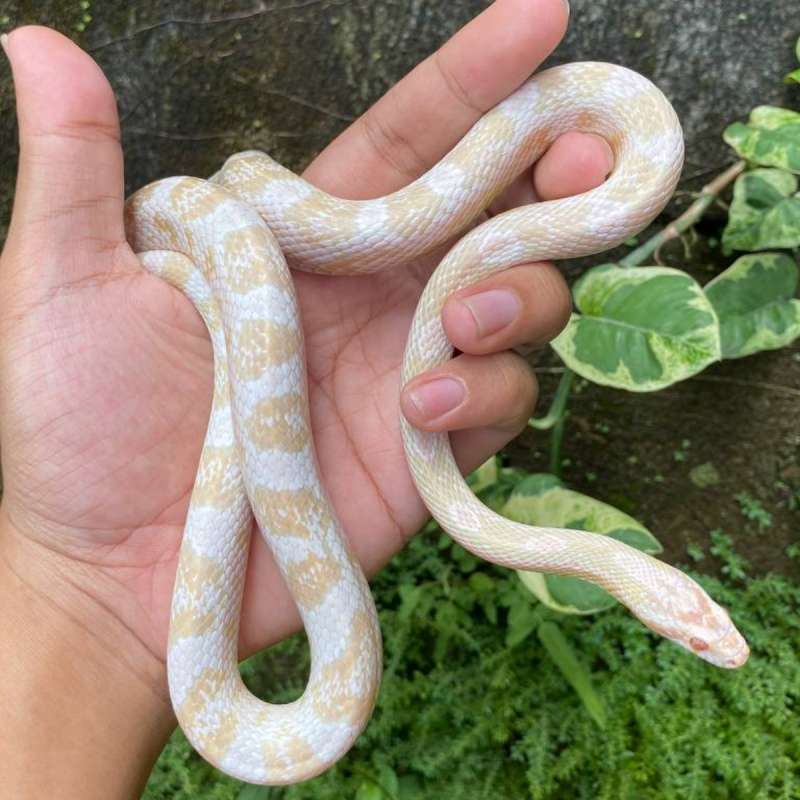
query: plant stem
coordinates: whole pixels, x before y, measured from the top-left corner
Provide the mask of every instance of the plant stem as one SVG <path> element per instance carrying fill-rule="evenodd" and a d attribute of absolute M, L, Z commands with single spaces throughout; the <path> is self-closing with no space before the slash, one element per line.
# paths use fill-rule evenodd
<path fill-rule="evenodd" d="M 560 478 L 562 474 L 562 447 L 565 424 L 567 414 L 563 413 L 552 429 L 550 436 L 550 463 L 549 465 L 550 473 Z M 575 374 L 570 371 L 570 375 Z"/>
<path fill-rule="evenodd" d="M 532 418 L 528 421 L 528 425 L 533 428 L 539 430 L 548 430 L 556 426 L 560 419 L 564 416 L 566 403 L 568 399 L 574 375 L 573 371 L 566 367 L 563 372 L 553 400 L 548 412 L 544 417 Z"/>
<path fill-rule="evenodd" d="M 687 210 L 668 226 L 618 262 L 621 266 L 632 267 L 640 264 L 666 242 L 679 236 L 697 222 L 721 192 L 742 173 L 746 166 L 746 162 L 742 159 L 731 166 L 702 188 L 697 199 L 691 204 Z"/>
<path fill-rule="evenodd" d="M 566 406 L 570 393 L 575 374 L 571 369 L 565 367 L 549 410 L 545 417 L 529 419 L 528 425 L 534 429 L 543 430 L 551 429 L 550 446 L 550 471 L 552 475 L 561 476 L 561 457 L 564 426 L 567 415 Z"/>

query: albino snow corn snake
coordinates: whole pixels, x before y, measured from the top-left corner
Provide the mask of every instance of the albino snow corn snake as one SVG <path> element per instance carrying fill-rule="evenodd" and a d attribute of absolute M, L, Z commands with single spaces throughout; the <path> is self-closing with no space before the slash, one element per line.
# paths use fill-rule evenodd
<path fill-rule="evenodd" d="M 444 301 L 455 291 L 521 262 L 573 258 L 609 249 L 642 229 L 661 211 L 676 185 L 683 161 L 682 131 L 671 105 L 648 80 L 624 68 L 598 63 L 578 63 L 543 71 L 482 117 L 447 156 L 410 186 L 377 200 L 347 201 L 331 197 L 258 152 L 237 153 L 208 181 L 185 177 L 161 180 L 134 193 L 126 207 L 128 237 L 145 267 L 185 292 L 203 316 L 212 338 L 216 366 L 213 407 L 187 521 L 174 593 L 168 653 L 169 690 L 182 729 L 204 757 L 233 776 L 255 783 L 285 784 L 316 776 L 347 751 L 369 718 L 381 677 L 381 641 L 373 600 L 318 477 L 309 424 L 302 331 L 288 264 L 297 269 L 342 275 L 387 269 L 441 245 L 466 227 L 510 181 L 529 167 L 561 133 L 576 129 L 602 135 L 612 146 L 616 167 L 603 185 L 582 195 L 522 207 L 494 217 L 466 234 L 448 253 L 423 291 L 409 335 L 402 374 L 403 383 L 452 356 L 439 318 Z M 727 614 L 696 583 L 676 569 L 613 539 L 580 531 L 528 527 L 495 515 L 472 495 L 456 467 L 446 435 L 420 432 L 401 420 L 410 473 L 430 512 L 459 543 L 482 558 L 508 567 L 583 577 L 605 588 L 653 630 L 722 667 L 744 664 L 749 650 Z M 238 622 L 253 512 L 303 617 L 313 664 L 305 693 L 293 703 L 274 706 L 250 695 L 236 669 Z"/>

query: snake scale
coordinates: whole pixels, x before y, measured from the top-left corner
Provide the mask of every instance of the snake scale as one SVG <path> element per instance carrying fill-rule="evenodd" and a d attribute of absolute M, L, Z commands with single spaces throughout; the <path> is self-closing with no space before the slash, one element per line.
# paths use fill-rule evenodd
<path fill-rule="evenodd" d="M 573 130 L 597 133 L 611 144 L 616 165 L 604 185 L 581 195 L 521 207 L 499 215 L 471 230 L 444 257 L 424 290 L 410 329 L 402 371 L 402 384 L 453 356 L 439 316 L 449 294 L 521 262 L 580 257 L 609 249 L 643 229 L 661 210 L 674 190 L 684 159 L 681 128 L 670 103 L 650 81 L 622 67 L 590 62 L 559 66 L 538 74 L 484 116 L 440 162 L 407 187 L 377 200 L 347 201 L 326 194 L 257 151 L 235 154 L 209 181 L 184 176 L 160 180 L 136 192 L 126 204 L 127 234 L 144 267 L 184 292 L 202 315 L 212 339 L 215 363 L 212 410 L 188 514 L 174 591 L 167 663 L 170 692 L 179 723 L 196 749 L 215 766 L 247 782 L 282 785 L 314 777 L 344 755 L 368 721 L 380 682 L 381 636 L 370 590 L 320 482 L 310 430 L 302 330 L 289 268 L 341 275 L 388 269 L 443 244 L 465 229 L 501 190 L 533 163 L 560 134 Z M 409 469 L 424 502 L 445 531 L 475 555 L 506 567 L 587 578 L 607 590 L 652 630 L 721 667 L 744 664 L 749 649 L 726 612 L 684 573 L 620 542 L 582 531 L 525 526 L 498 516 L 473 496 L 458 470 L 446 435 L 421 432 L 400 420 Z M 298 700 L 282 705 L 265 703 L 248 692 L 237 670 L 238 624 L 253 514 L 301 613 L 310 646 L 312 664 L 306 689 Z"/>

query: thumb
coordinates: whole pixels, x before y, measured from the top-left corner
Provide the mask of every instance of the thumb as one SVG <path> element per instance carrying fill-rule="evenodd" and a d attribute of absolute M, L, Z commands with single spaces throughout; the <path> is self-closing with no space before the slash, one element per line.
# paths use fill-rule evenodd
<path fill-rule="evenodd" d="M 107 264 L 109 257 L 125 239 L 123 220 L 124 187 L 118 116 L 112 88 L 96 63 L 68 38 L 48 28 L 32 26 L 15 30 L 1 41 L 11 63 L 16 92 L 20 144 L 19 165 L 14 205 L 6 252 L 21 270 L 35 268 L 38 288 L 46 290 L 104 272 L 99 263 L 101 259 Z"/>

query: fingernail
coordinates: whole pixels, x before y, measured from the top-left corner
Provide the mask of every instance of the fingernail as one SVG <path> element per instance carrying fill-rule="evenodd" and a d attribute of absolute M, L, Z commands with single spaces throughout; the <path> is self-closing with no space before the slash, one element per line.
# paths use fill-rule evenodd
<path fill-rule="evenodd" d="M 8 43 L 9 39 L 8 34 L 4 33 L 0 35 L 0 45 L 5 53 L 8 58 Z"/>
<path fill-rule="evenodd" d="M 562 0 L 568 16 L 569 18 L 570 13 L 571 13 L 569 0 Z"/>
<path fill-rule="evenodd" d="M 466 394 L 464 386 L 460 380 L 448 377 L 444 377 L 428 381 L 410 391 L 409 398 L 419 412 L 426 420 L 431 421 L 455 409 L 464 401 Z"/>
<path fill-rule="evenodd" d="M 493 289 L 464 298 L 460 301 L 471 313 L 476 325 L 478 336 L 482 338 L 495 333 L 508 325 L 515 320 L 520 310 L 520 300 L 514 292 L 503 289 Z"/>

